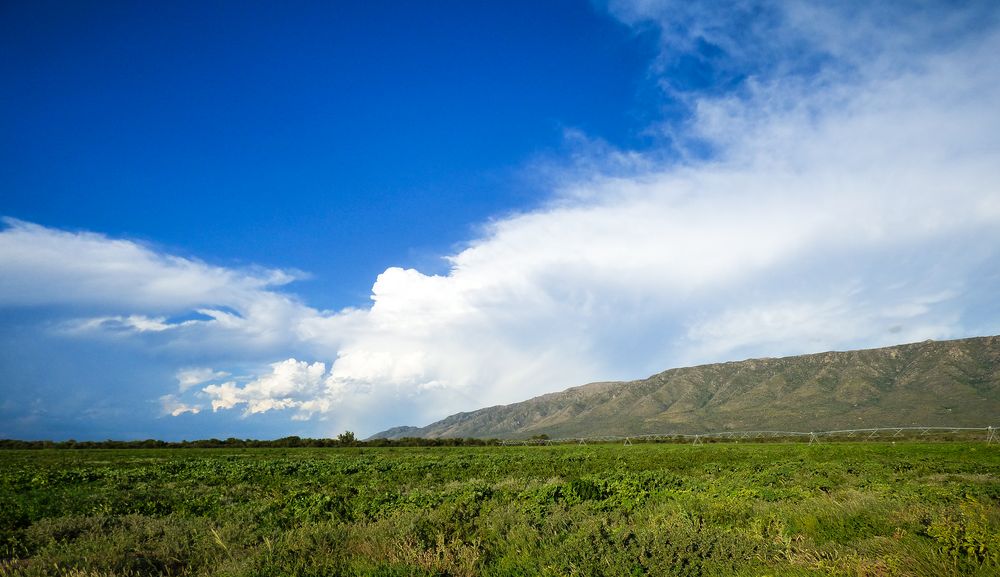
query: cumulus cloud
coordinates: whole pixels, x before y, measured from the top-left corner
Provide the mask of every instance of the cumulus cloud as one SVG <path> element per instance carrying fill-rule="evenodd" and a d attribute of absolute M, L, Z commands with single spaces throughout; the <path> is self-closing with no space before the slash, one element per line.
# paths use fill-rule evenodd
<path fill-rule="evenodd" d="M 610 7 L 626 24 L 660 29 L 664 48 L 651 73 L 684 114 L 654 129 L 663 140 L 659 150 L 643 153 L 592 146 L 559 174 L 550 202 L 537 209 L 493 220 L 464 248 L 447 257 L 449 271 L 438 276 L 393 266 L 374 280 L 370 307 L 319 312 L 285 293 L 296 272 L 228 269 L 165 254 L 131 241 L 60 231 L 8 219 L 0 237 L 0 303 L 10 307 L 61 303 L 80 311 L 78 328 L 97 333 L 127 332 L 151 339 L 175 353 L 216 355 L 204 363 L 257 375 L 239 379 L 209 368 L 176 372 L 180 392 L 159 398 L 166 414 L 196 413 L 204 400 L 215 412 L 238 411 L 247 418 L 282 410 L 293 419 L 328 418 L 319 435 L 350 427 L 363 432 L 397 424 L 420 424 L 453 412 L 513 401 L 592 380 L 634 378 L 682 364 L 883 345 L 922 339 L 967 336 L 974 330 L 1000 331 L 1000 311 L 974 308 L 1000 287 L 992 268 L 1000 259 L 1000 74 L 993 61 L 1000 48 L 997 10 L 981 4 L 958 10 L 789 3 L 737 3 L 735 11 L 705 10 L 686 3 L 622 2 Z M 692 60 L 714 79 L 710 88 L 678 85 L 671 73 Z"/>
<path fill-rule="evenodd" d="M 321 398 L 326 366 L 323 362 L 308 363 L 291 359 L 271 364 L 272 373 L 263 375 L 241 387 L 233 381 L 205 386 L 202 390 L 211 400 L 212 410 L 231 409 L 239 405 L 245 405 L 245 415 L 292 408 L 298 409 L 297 417 L 306 418 L 316 411 L 328 409 Z"/>
<path fill-rule="evenodd" d="M 633 158 L 628 169 L 601 177 L 604 158 L 594 158 L 595 171 L 574 164 L 547 207 L 490 222 L 482 236 L 451 257 L 448 275 L 432 276 L 413 270 L 389 269 L 374 283 L 371 310 L 352 313 L 350 336 L 339 348 L 332 379 L 361 392 L 427 389 L 441 411 L 459 404 L 506 402 L 591 379 L 635 377 L 680 363 L 725 360 L 735 355 L 786 354 L 966 335 L 964 295 L 981 282 L 1000 245 L 1000 117 L 994 109 L 1000 95 L 1000 74 L 992 63 L 1000 43 L 994 10 L 981 5 L 962 11 L 931 6 L 918 15 L 904 6 L 841 9 L 803 3 L 738 4 L 734 12 L 685 4 L 637 2 L 613 5 L 615 13 L 636 26 L 656 26 L 663 32 L 664 50 L 653 70 L 665 74 L 682 58 L 726 60 L 700 63 L 737 82 L 729 91 L 667 86 L 669 96 L 682 100 L 689 113 L 666 141 L 673 148 L 707 146 L 713 154 L 701 160 L 692 152 L 666 162 Z M 314 334 L 341 334 L 339 317 L 315 319 Z M 448 391 L 449 398 L 434 395 L 435 386 Z"/>

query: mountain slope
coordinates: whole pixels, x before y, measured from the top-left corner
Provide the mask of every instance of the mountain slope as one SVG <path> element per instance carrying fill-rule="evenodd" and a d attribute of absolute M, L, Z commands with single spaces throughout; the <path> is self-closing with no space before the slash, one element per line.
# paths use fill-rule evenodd
<path fill-rule="evenodd" d="M 822 353 L 781 358 L 765 358 L 673 369 L 637 381 L 592 383 L 513 404 L 460 413 L 423 427 L 398 427 L 375 435 L 371 438 L 440 437 L 521 438 L 542 434 L 557 437 L 775 429 L 804 431 L 903 425 L 986 426 L 1000 421 L 1000 335 L 948 341 L 930 341 L 876 349 Z"/>

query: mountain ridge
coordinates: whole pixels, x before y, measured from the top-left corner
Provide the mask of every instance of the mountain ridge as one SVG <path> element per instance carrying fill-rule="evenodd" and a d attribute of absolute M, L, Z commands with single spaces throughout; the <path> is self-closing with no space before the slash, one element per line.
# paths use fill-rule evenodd
<path fill-rule="evenodd" d="M 521 438 L 543 434 L 556 437 L 674 433 L 702 433 L 716 431 L 763 429 L 810 430 L 904 425 L 987 426 L 1000 416 L 1000 335 L 942 341 L 925 341 L 872 349 L 823 352 L 784 357 L 765 357 L 668 369 L 644 379 L 629 381 L 601 381 L 579 385 L 519 402 L 457 413 L 423 427 L 394 427 L 369 438 L 442 437 Z"/>

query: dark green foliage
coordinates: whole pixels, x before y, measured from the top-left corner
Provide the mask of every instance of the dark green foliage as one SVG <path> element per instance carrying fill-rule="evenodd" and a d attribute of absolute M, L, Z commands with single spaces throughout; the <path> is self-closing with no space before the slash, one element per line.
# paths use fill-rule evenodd
<path fill-rule="evenodd" d="M 828 444 L 601 445 L 553 447 L 264 449 L 41 450 L 0 452 L 0 576 L 13 575 L 466 575 L 641 575 L 720 576 L 724 575 L 981 576 L 1000 575 L 1000 446 L 980 443 L 906 443 Z"/>
<path fill-rule="evenodd" d="M 500 445 L 500 441 L 496 439 L 460 438 L 430 438 L 408 437 L 392 439 L 379 438 L 366 441 L 358 441 L 351 431 L 340 434 L 336 439 L 317 439 L 294 436 L 270 440 L 243 439 L 229 438 L 225 440 L 213 439 L 174 442 L 146 440 L 142 441 L 124 441 L 112 440 L 79 442 L 74 440 L 62 441 L 39 440 L 29 441 L 10 439 L 0 439 L 0 450 L 59 449 L 138 449 L 161 448 L 183 449 L 196 448 L 329 448 L 358 446 L 381 447 L 455 447 L 460 446 L 475 447 Z"/>

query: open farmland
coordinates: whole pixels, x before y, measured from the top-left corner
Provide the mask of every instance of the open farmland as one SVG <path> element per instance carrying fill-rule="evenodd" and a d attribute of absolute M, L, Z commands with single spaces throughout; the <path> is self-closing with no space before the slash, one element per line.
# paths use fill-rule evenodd
<path fill-rule="evenodd" d="M 0 575 L 702 575 L 929 575 L 1000 575 L 1000 445 L 978 442 L 926 443 L 750 444 L 413 448 L 82 450 L 0 451 Z"/>

